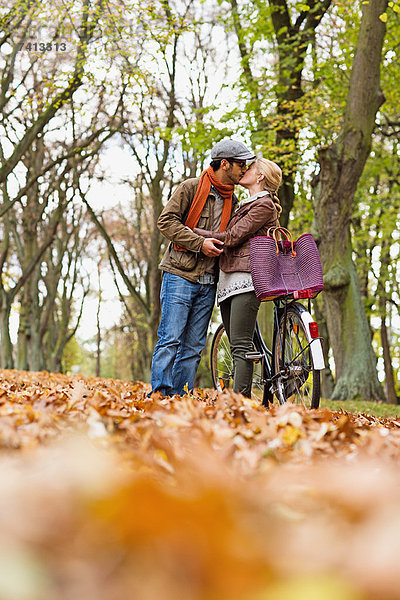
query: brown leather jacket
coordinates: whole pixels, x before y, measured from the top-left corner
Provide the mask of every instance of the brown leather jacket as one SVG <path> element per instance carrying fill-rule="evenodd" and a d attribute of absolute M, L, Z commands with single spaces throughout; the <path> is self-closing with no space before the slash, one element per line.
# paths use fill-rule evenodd
<path fill-rule="evenodd" d="M 157 225 L 159 230 L 171 243 L 168 245 L 160 264 L 160 269 L 180 276 L 195 283 L 199 276 L 204 274 L 209 259 L 200 251 L 204 241 L 204 237 L 197 234 L 191 229 L 184 225 L 185 220 L 199 183 L 199 178 L 193 178 L 184 181 L 176 188 L 167 204 L 160 215 Z M 210 191 L 198 223 L 199 227 L 210 228 L 213 222 L 215 195 Z M 232 212 L 237 206 L 237 197 L 233 193 L 232 204 Z M 181 252 L 174 249 L 174 242 L 188 251 Z"/>
<path fill-rule="evenodd" d="M 250 238 L 262 235 L 266 235 L 269 228 L 279 225 L 278 216 L 275 204 L 267 191 L 264 196 L 256 198 L 255 200 L 245 203 L 234 213 L 229 222 L 225 232 L 214 232 L 197 228 L 193 230 L 195 233 L 204 237 L 214 237 L 224 241 L 224 251 L 220 256 L 219 263 L 220 269 L 226 272 L 232 272 L 239 271 L 250 272 Z"/>

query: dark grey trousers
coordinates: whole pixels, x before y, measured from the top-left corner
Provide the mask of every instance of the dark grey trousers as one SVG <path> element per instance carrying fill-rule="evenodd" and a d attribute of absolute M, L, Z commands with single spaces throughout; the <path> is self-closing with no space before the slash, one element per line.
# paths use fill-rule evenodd
<path fill-rule="evenodd" d="M 254 330 L 260 303 L 257 299 L 254 291 L 250 291 L 232 296 L 220 303 L 220 307 L 222 319 L 225 329 L 229 339 L 234 363 L 234 381 L 233 390 L 246 396 L 251 398 L 251 387 L 253 371 L 253 362 L 245 359 L 245 353 L 254 351 L 253 340 Z"/>

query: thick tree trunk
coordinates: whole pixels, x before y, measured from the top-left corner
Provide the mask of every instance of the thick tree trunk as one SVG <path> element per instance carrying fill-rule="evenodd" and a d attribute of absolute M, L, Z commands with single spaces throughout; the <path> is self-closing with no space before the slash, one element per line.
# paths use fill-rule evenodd
<path fill-rule="evenodd" d="M 376 357 L 372 347 L 368 324 L 361 298 L 357 274 L 352 258 L 350 223 L 355 191 L 369 153 L 376 114 L 384 99 L 380 89 L 380 63 L 385 30 L 384 22 L 380 18 L 387 8 L 387 0 L 377 0 L 362 5 L 363 12 L 350 80 L 341 137 L 330 146 L 321 149 L 319 154 L 320 172 L 314 181 L 315 217 L 324 274 L 326 317 L 336 368 L 336 385 L 332 398 L 344 400 L 359 397 L 368 400 L 381 400 L 384 394 L 377 378 Z"/>
<path fill-rule="evenodd" d="M 26 282 L 21 291 L 20 297 L 20 309 L 17 346 L 17 358 L 16 369 L 37 371 L 44 369 L 43 350 L 40 335 L 40 314 L 41 310 L 38 291 L 39 283 L 38 279 L 39 271 L 38 267 L 33 270 L 32 275 Z M 37 250 L 37 244 L 31 245 L 27 244 L 25 247 L 30 258 Z M 26 265 L 23 265 L 24 270 Z"/>
<path fill-rule="evenodd" d="M 376 367 L 376 357 L 372 347 L 369 327 L 360 295 L 358 278 L 351 254 L 351 243 L 348 232 L 342 232 L 343 245 L 339 244 L 334 253 L 335 257 L 324 276 L 325 289 L 324 294 L 325 313 L 329 331 L 329 337 L 332 347 L 335 361 L 336 373 L 336 383 L 331 399 L 346 400 L 359 397 L 369 400 L 379 400 L 383 399 L 382 390 L 377 378 Z M 321 257 L 324 265 L 333 258 L 330 254 L 329 259 L 321 251 Z"/>

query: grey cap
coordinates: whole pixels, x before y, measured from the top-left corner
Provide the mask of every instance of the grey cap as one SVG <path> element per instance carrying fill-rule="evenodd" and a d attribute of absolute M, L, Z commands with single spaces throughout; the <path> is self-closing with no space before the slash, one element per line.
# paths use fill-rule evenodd
<path fill-rule="evenodd" d="M 211 160 L 226 159 L 247 160 L 255 158 L 254 153 L 246 147 L 245 143 L 228 138 L 226 138 L 217 143 L 211 150 Z"/>

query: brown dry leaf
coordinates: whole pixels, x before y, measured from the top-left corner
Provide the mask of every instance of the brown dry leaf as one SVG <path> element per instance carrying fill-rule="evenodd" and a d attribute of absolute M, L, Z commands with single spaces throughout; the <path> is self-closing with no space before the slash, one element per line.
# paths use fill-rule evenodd
<path fill-rule="evenodd" d="M 284 443 L 288 446 L 293 446 L 300 438 L 304 437 L 304 435 L 301 430 L 291 425 L 287 425 L 284 430 L 282 434 L 282 439 Z"/>
<path fill-rule="evenodd" d="M 285 600 L 289 597 L 349 600 L 400 600 L 398 566 L 400 531 L 400 488 L 398 472 L 400 453 L 400 421 L 326 410 L 307 411 L 297 405 L 275 406 L 269 410 L 237 394 L 200 389 L 184 397 L 163 398 L 160 393 L 148 398 L 149 384 L 54 374 L 0 371 L 0 524 L 1 542 L 7 553 L 1 556 L 0 591 L 1 599 L 70 600 L 77 598 L 155 600 Z M 24 589 L 18 587 L 20 579 L 26 582 Z"/>

